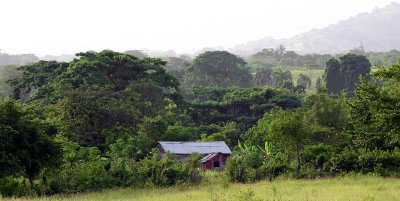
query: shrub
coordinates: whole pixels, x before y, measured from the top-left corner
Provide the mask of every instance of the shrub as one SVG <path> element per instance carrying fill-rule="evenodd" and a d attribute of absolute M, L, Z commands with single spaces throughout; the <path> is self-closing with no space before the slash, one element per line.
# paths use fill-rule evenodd
<path fill-rule="evenodd" d="M 89 162 L 82 162 L 74 166 L 69 167 L 63 169 L 60 173 L 56 175 L 55 179 L 52 181 L 53 185 L 53 190 L 62 189 L 64 193 L 80 192 L 90 190 L 98 190 L 100 189 L 114 186 L 117 183 L 115 178 L 114 178 L 107 172 L 105 168 L 106 164 L 105 161 L 91 161 Z"/>
<path fill-rule="evenodd" d="M 336 163 L 337 163 L 336 168 L 338 171 L 343 172 L 357 171 L 358 169 L 358 162 L 357 164 L 358 159 L 358 155 L 355 150 L 347 148 L 345 148 L 345 149 L 335 157 L 337 158 Z"/>
<path fill-rule="evenodd" d="M 339 154 L 337 158 L 337 170 L 344 172 L 354 171 L 364 173 L 376 173 L 383 176 L 392 175 L 399 175 L 400 171 L 398 168 L 400 165 L 400 150 L 397 148 L 392 151 L 378 150 L 379 149 L 371 150 L 354 150 L 346 149 Z"/>
<path fill-rule="evenodd" d="M 290 169 L 290 164 L 289 157 L 285 154 L 281 152 L 279 152 L 276 154 L 262 167 L 265 174 L 265 177 L 271 180 L 275 178 L 284 173 L 287 173 Z"/>
<path fill-rule="evenodd" d="M 261 167 L 265 164 L 266 160 L 266 155 L 260 151 L 253 151 L 239 150 L 233 154 L 229 157 L 226 164 L 225 171 L 231 181 L 238 182 L 253 182 L 257 180 L 265 178 L 265 173 L 263 172 Z"/>
<path fill-rule="evenodd" d="M 250 167 L 246 163 L 247 161 L 245 155 L 247 155 L 243 152 L 239 153 L 236 153 L 231 155 L 227 160 L 225 170 L 229 177 L 231 181 L 238 182 L 245 182 L 247 179 L 247 174 L 248 170 Z"/>
<path fill-rule="evenodd" d="M 328 172 L 329 171 L 331 166 L 330 162 L 333 154 L 333 147 L 329 145 L 321 144 L 317 144 L 319 145 L 313 145 L 305 146 L 305 148 L 302 154 L 302 158 L 304 163 L 317 169 L 320 175 L 324 172 Z"/>
<path fill-rule="evenodd" d="M 400 173 L 399 172 L 398 168 L 400 165 L 400 152 L 397 148 L 393 151 L 387 151 L 381 150 L 375 149 L 377 150 L 367 150 L 369 151 L 361 150 L 359 151 L 358 162 L 359 168 L 362 173 L 368 173 L 373 172 L 383 176 L 391 175 Z"/>
<path fill-rule="evenodd" d="M 190 156 L 190 157 L 186 162 L 184 165 L 184 170 L 185 168 L 186 175 L 188 178 L 188 182 L 198 184 L 196 183 L 200 183 L 202 179 L 202 177 L 200 169 L 201 164 L 200 160 L 201 160 L 203 156 L 199 154 L 194 154 Z"/>
<path fill-rule="evenodd" d="M 28 179 L 22 177 L 18 178 L 10 177 L 11 176 L 0 179 L 0 193 L 3 197 L 7 197 L 16 196 L 14 197 L 28 196 L 33 195 L 33 192 L 31 191 L 31 187 Z"/>

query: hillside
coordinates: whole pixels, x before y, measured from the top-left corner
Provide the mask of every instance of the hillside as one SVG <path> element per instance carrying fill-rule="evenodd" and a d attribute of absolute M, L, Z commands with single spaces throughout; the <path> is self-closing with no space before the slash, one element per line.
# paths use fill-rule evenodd
<path fill-rule="evenodd" d="M 346 20 L 341 21 L 322 29 L 314 29 L 308 32 L 300 34 L 288 39 L 275 39 L 268 37 L 258 40 L 249 42 L 230 49 L 233 53 L 244 55 L 252 54 L 266 47 L 274 47 L 280 44 L 285 45 L 288 49 L 296 51 L 300 53 L 341 53 L 357 47 L 362 43 L 367 51 L 385 51 L 393 49 L 400 49 L 400 26 L 400 4 L 396 3 L 392 3 L 386 7 L 373 10 L 372 12 L 359 14 Z"/>

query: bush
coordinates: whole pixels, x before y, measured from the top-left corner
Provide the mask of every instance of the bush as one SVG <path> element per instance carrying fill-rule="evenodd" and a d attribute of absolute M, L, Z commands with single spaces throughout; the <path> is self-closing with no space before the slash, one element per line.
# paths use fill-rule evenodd
<path fill-rule="evenodd" d="M 398 168 L 399 166 L 400 168 L 400 152 L 397 148 L 393 151 L 376 150 L 366 151 L 365 150 L 359 151 L 358 162 L 359 168 L 362 173 L 369 173 L 371 172 L 376 173 L 382 176 L 392 175 L 397 174 L 400 172 Z"/>
<path fill-rule="evenodd" d="M 238 153 L 236 153 L 231 155 L 227 160 L 225 170 L 227 174 L 231 181 L 238 182 L 244 182 L 248 180 L 248 172 L 250 167 L 248 166 L 246 158 L 246 153 L 242 152 Z"/>
<path fill-rule="evenodd" d="M 63 189 L 62 192 L 67 193 L 79 192 L 91 190 L 98 190 L 104 188 L 111 187 L 116 185 L 116 179 L 111 176 L 105 169 L 106 165 L 105 161 L 99 161 L 82 162 L 74 166 L 67 167 L 62 170 L 55 176 L 50 183 L 52 187 L 52 191 L 58 193 L 60 189 Z"/>
<path fill-rule="evenodd" d="M 277 154 L 272 157 L 271 158 L 266 164 L 262 167 L 265 174 L 265 178 L 268 178 L 270 181 L 275 178 L 282 174 L 287 173 L 290 169 L 290 163 L 289 158 L 287 155 L 280 152 L 277 153 Z"/>
<path fill-rule="evenodd" d="M 260 151 L 252 151 L 240 150 L 231 155 L 228 159 L 226 164 L 225 171 L 231 181 L 238 182 L 253 182 L 265 178 L 265 172 L 262 168 L 266 162 L 266 154 Z"/>
<path fill-rule="evenodd" d="M 398 168 L 400 165 L 400 150 L 397 148 L 392 151 L 378 150 L 379 149 L 371 150 L 360 150 L 356 151 L 354 150 L 346 149 L 339 154 L 337 164 L 337 169 L 342 172 L 349 172 L 351 171 L 360 172 L 364 174 L 369 173 L 376 173 L 383 176 L 394 175 L 399 175 L 400 171 Z"/>
<path fill-rule="evenodd" d="M 200 160 L 204 157 L 203 156 L 198 154 L 194 154 L 190 156 L 190 157 L 186 162 L 184 165 L 185 172 L 187 177 L 188 177 L 187 181 L 190 183 L 194 183 L 196 184 L 201 182 L 202 178 L 202 177 L 200 169 L 201 164 Z"/>
<path fill-rule="evenodd" d="M 330 171 L 332 165 L 330 164 L 333 153 L 333 147 L 329 145 L 321 144 L 317 144 L 319 145 L 313 145 L 305 146 L 304 150 L 302 154 L 302 157 L 304 164 L 313 167 L 318 171 L 321 176 L 323 172 L 329 172 L 329 169 Z"/>
<path fill-rule="evenodd" d="M 18 197 L 25 196 L 29 196 L 34 194 L 31 189 L 31 187 L 28 179 L 22 177 L 18 178 L 10 177 L 11 176 L 0 179 L 0 194 L 4 197 L 11 197 L 13 196 Z"/>
<path fill-rule="evenodd" d="M 344 172 L 357 171 L 358 169 L 358 155 L 355 150 L 347 148 L 346 147 L 343 151 L 336 156 L 336 170 L 340 172 Z"/>

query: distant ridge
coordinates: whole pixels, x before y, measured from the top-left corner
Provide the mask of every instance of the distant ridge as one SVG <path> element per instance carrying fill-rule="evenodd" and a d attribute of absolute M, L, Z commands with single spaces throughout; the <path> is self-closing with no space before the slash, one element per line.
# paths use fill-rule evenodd
<path fill-rule="evenodd" d="M 280 44 L 285 45 L 287 49 L 294 50 L 299 53 L 339 53 L 347 51 L 363 44 L 367 51 L 385 51 L 393 49 L 400 49 L 400 3 L 393 3 L 383 8 L 377 8 L 371 12 L 359 14 L 322 29 L 316 29 L 300 34 L 288 39 L 276 39 L 269 37 L 239 45 L 227 50 L 240 55 L 246 55 L 253 54 L 264 48 L 271 47 L 275 47 Z"/>

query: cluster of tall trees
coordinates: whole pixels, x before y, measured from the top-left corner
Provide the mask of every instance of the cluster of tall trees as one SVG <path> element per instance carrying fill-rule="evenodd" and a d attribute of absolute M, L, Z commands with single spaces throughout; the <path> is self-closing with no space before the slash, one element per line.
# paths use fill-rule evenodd
<path fill-rule="evenodd" d="M 352 94 L 358 82 L 361 75 L 365 79 L 371 71 L 371 65 L 369 61 L 366 57 L 362 55 L 351 54 L 347 54 L 340 57 L 339 60 L 335 58 L 331 58 L 327 61 L 326 74 L 326 88 L 328 93 L 339 94 L 342 90 Z"/>

